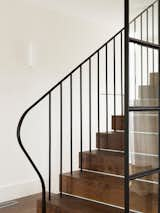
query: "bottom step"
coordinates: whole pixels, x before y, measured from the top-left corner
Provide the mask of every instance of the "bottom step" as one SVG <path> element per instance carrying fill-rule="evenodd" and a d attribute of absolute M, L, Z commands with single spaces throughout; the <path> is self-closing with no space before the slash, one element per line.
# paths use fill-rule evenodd
<path fill-rule="evenodd" d="M 62 197 L 59 196 L 61 195 L 54 195 L 51 201 L 47 201 L 47 213 L 122 213 L 123 211 L 122 209 L 116 208 L 109 206 L 86 200 L 78 198 L 72 197 L 73 196 L 62 195 Z M 41 213 L 41 201 L 39 200 L 37 204 L 37 213 Z"/>
<path fill-rule="evenodd" d="M 64 193 L 70 194 L 76 196 L 82 197 L 93 200 L 98 201 L 102 203 L 113 204 L 111 205 L 123 207 L 124 205 L 124 178 L 117 176 L 106 175 L 104 174 L 85 171 L 82 172 L 78 171 L 74 171 L 72 174 L 68 173 L 63 174 L 62 179 L 62 188 Z M 134 210 L 139 212 L 150 213 L 156 213 L 158 205 L 158 186 L 156 183 L 149 181 L 149 182 L 142 180 L 135 180 L 130 182 L 130 208 Z"/>

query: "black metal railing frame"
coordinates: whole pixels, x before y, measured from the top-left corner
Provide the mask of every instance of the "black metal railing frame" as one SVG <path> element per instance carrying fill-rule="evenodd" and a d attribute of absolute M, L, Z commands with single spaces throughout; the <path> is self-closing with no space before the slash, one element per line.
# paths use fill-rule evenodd
<path fill-rule="evenodd" d="M 154 4 L 158 2 L 158 27 L 157 25 L 158 31 L 158 44 L 154 44 L 154 29 L 152 27 L 152 33 L 153 39 L 152 37 L 152 42 L 149 42 L 148 37 L 148 8 L 147 11 L 147 17 L 146 15 L 147 21 L 146 20 L 147 26 L 147 37 L 146 41 L 143 40 L 142 35 L 142 15 L 141 18 L 141 39 L 131 38 L 130 39 L 129 32 L 129 27 L 130 29 L 129 20 L 129 6 L 130 2 L 129 0 L 125 0 L 125 8 L 124 12 L 125 12 L 124 18 L 125 26 L 125 185 L 124 189 L 125 205 L 125 213 L 129 213 L 130 209 L 130 190 L 129 185 L 130 181 L 150 175 L 154 174 L 158 174 L 159 175 L 158 186 L 158 213 L 160 213 L 160 0 L 156 1 L 153 5 L 149 6 L 149 8 L 152 7 L 152 14 L 154 14 Z M 158 168 L 147 170 L 149 171 L 139 172 L 140 173 L 130 175 L 129 170 L 129 129 L 130 131 L 129 122 L 129 113 L 132 112 L 144 112 L 146 111 L 154 111 L 158 112 L 159 116 L 159 123 L 158 121 L 159 129 L 158 131 L 159 135 L 159 148 L 158 152 L 159 160 L 159 164 Z M 141 46 L 141 59 L 142 59 L 142 48 L 145 47 L 147 48 L 147 84 L 148 82 L 149 69 L 148 54 L 148 48 L 152 48 L 153 60 L 154 61 L 154 50 L 158 50 L 158 62 L 159 84 L 159 95 L 158 100 L 159 98 L 158 106 L 137 106 L 130 106 L 130 97 L 129 93 L 130 87 L 129 68 L 130 70 L 129 61 L 129 43 L 133 43 Z M 143 65 L 142 60 L 141 61 L 141 72 L 143 69 Z M 152 18 L 152 26 L 153 27 L 154 20 Z M 143 81 L 141 77 L 142 82 L 141 82 L 143 86 Z M 153 70 L 154 68 L 154 63 L 153 64 Z"/>
<path fill-rule="evenodd" d="M 70 83 L 70 150 L 71 154 L 70 159 L 70 171 L 72 175 L 73 169 L 73 154 L 73 140 L 72 136 L 73 116 L 73 101 L 72 103 L 73 95 L 73 75 L 75 72 L 79 72 L 80 84 L 80 139 L 81 167 L 81 171 L 83 171 L 82 162 L 83 143 L 82 139 L 83 133 L 83 123 L 82 116 L 83 112 L 82 83 L 83 65 L 87 62 L 89 65 L 89 127 L 89 150 L 92 151 L 92 130 L 91 126 L 92 122 L 92 99 L 91 92 L 92 84 L 91 80 L 92 72 L 92 65 L 91 63 L 93 55 L 97 57 L 97 121 L 97 131 L 100 132 L 100 51 L 105 47 L 106 67 L 106 80 L 105 78 L 106 86 L 105 90 L 106 94 L 106 131 L 108 132 L 109 129 L 108 124 L 109 109 L 108 108 L 108 62 L 108 44 L 113 41 L 113 82 L 114 86 L 113 90 L 114 110 L 114 115 L 116 115 L 116 58 L 115 54 L 116 50 L 116 44 L 115 42 L 117 37 L 120 36 L 121 56 L 120 62 L 121 72 L 121 115 L 125 114 L 125 181 L 125 212 L 128 213 L 129 211 L 129 180 L 137 177 L 136 175 L 131 177 L 129 175 L 129 111 L 135 110 L 137 109 L 129 106 L 129 41 L 142 46 L 160 50 L 160 46 L 155 44 L 153 38 L 153 43 L 146 41 L 142 41 L 142 16 L 150 7 L 154 11 L 154 5 L 158 0 L 148 7 L 137 16 L 129 23 L 129 0 L 125 0 L 125 27 L 122 29 L 98 49 L 87 58 L 67 75 L 40 98 L 25 111 L 19 121 L 17 129 L 17 138 L 20 146 L 29 161 L 37 174 L 40 180 L 42 187 L 42 213 L 46 213 L 46 189 L 45 182 L 39 170 L 26 150 L 22 142 L 21 135 L 21 130 L 22 124 L 27 114 L 37 105 L 46 98 L 48 98 L 49 126 L 49 154 L 48 152 L 49 160 L 49 168 L 49 201 L 51 198 L 51 171 L 52 165 L 51 158 L 52 136 L 51 132 L 52 126 L 51 118 L 52 112 L 52 91 L 59 87 L 60 95 L 60 100 L 59 98 L 60 106 L 60 193 L 62 196 L 62 183 L 63 163 L 62 165 L 63 157 L 63 130 L 62 126 L 63 120 L 63 82 L 69 79 Z M 129 26 L 133 22 L 136 28 L 136 21 L 139 17 L 141 20 L 141 40 L 134 38 L 129 38 Z M 141 73 L 143 69 L 143 64 L 141 64 Z M 141 80 L 143 86 L 143 77 Z M 123 92 L 125 89 L 125 98 Z M 123 44 L 124 46 L 124 55 L 123 52 Z M 123 69 L 126 71 L 123 74 Z M 160 60 L 160 53 L 159 55 L 159 62 Z M 154 56 L 154 50 L 153 52 L 153 58 Z M 135 77 L 135 83 L 136 81 L 136 75 Z M 124 76 L 124 82 L 122 81 Z M 125 66 L 123 67 L 123 62 Z"/>

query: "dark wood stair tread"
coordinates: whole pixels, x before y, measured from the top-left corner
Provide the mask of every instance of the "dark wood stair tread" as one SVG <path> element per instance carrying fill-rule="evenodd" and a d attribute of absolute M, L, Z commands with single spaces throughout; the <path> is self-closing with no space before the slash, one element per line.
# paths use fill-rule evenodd
<path fill-rule="evenodd" d="M 91 199 L 106 203 L 108 203 L 119 206 L 123 205 L 123 189 L 124 179 L 122 178 L 112 176 L 108 175 L 105 175 L 97 173 L 84 171 L 83 172 L 79 171 L 74 171 L 72 174 L 68 173 L 64 173 L 62 177 L 62 186 L 63 192 Z M 120 191 L 120 194 L 116 193 L 113 195 L 112 191 L 116 192 Z M 115 200 L 115 202 L 111 201 Z"/>
<path fill-rule="evenodd" d="M 101 150 L 94 150 L 92 151 L 86 151 L 82 153 L 82 167 L 83 169 L 95 171 L 107 173 L 123 176 L 124 174 L 124 153 L 122 152 L 107 151 Z M 133 174 L 149 170 L 156 168 L 155 165 L 155 161 L 156 161 L 158 165 L 158 159 L 155 157 L 140 155 L 136 155 L 135 153 L 135 162 L 138 164 L 130 164 L 130 174 Z M 152 175 L 142 179 L 147 179 L 153 181 L 157 181 L 156 176 Z M 81 159 L 81 152 L 79 155 L 79 159 Z M 81 163 L 81 160 L 78 161 Z"/>
<path fill-rule="evenodd" d="M 135 129 L 136 130 L 138 130 L 138 132 L 136 131 L 129 134 L 133 134 L 134 140 L 133 140 L 135 147 L 134 146 L 135 152 L 139 152 L 151 154 L 157 154 L 158 146 L 158 137 L 155 133 L 155 132 L 148 134 L 147 135 L 147 131 L 145 132 L 143 131 L 147 128 L 148 130 L 155 129 L 157 123 L 156 118 L 157 120 L 156 116 L 151 115 L 151 121 L 154 120 L 154 125 L 151 126 L 147 125 L 149 127 L 144 127 L 141 123 L 141 127 L 139 123 Z M 110 131 L 108 132 L 100 132 L 96 134 L 96 148 L 101 149 L 115 150 L 120 151 L 124 151 L 125 142 L 124 135 L 124 131 Z M 141 132 L 139 132 L 140 129 L 144 130 Z M 135 117 L 135 121 L 137 121 L 138 123 L 138 121 Z"/>
<path fill-rule="evenodd" d="M 53 195 L 51 201 L 47 201 L 47 213 L 105 213 L 122 213 L 123 211 L 121 209 L 109 206 L 86 200 L 79 198 L 74 197 L 66 195 L 62 195 L 62 197 L 61 198 L 59 194 L 57 195 Z M 38 204 L 38 213 L 40 213 L 41 207 L 41 202 L 39 199 Z"/>
<path fill-rule="evenodd" d="M 124 206 L 124 178 L 108 175 L 91 172 L 83 171 L 76 171 L 72 173 L 74 174 L 66 173 L 62 175 L 62 188 L 63 192 L 69 194 L 101 202 L 122 207 Z M 157 207 L 157 185 L 153 183 L 135 180 L 132 185 L 130 194 L 131 198 L 130 204 L 130 208 L 137 211 L 143 211 L 148 213 L 156 211 Z M 152 202 L 149 208 L 147 205 L 148 202 Z"/>

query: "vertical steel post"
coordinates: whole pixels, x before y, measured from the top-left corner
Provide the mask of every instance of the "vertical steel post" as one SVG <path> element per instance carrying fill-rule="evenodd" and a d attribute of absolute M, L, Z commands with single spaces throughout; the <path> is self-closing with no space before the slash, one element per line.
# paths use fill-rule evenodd
<path fill-rule="evenodd" d="M 158 43 L 160 46 L 160 0 L 158 2 Z M 158 64 L 159 80 L 159 99 L 158 104 L 160 108 L 160 48 L 158 51 Z M 158 198 L 158 213 L 160 213 L 160 172 L 159 174 L 159 183 L 158 187 L 159 185 L 158 189 L 159 187 Z M 160 110 L 159 113 L 159 135 L 158 133 L 159 139 L 159 169 L 160 167 Z"/>
<path fill-rule="evenodd" d="M 114 72 L 113 77 L 114 89 L 113 87 L 114 92 L 113 90 L 114 96 L 114 116 L 116 116 L 116 48 L 115 39 L 114 37 L 113 44 L 113 74 Z M 116 126 L 116 121 L 115 124 Z M 115 128 L 116 130 L 116 127 Z"/>
<path fill-rule="evenodd" d="M 124 193 L 125 191 L 124 196 L 125 202 L 124 200 L 125 206 L 125 213 L 129 213 L 129 0 L 125 0 L 124 3 L 124 10 L 125 14 L 124 14 L 125 32 L 125 49 L 124 47 L 125 55 L 125 60 L 124 58 L 125 64 L 124 62 L 125 66 L 125 167 L 123 168 L 125 168 Z"/>
<path fill-rule="evenodd" d="M 51 200 L 51 91 L 49 94 L 49 200 Z"/>
<path fill-rule="evenodd" d="M 80 163 L 81 167 L 80 168 L 82 173 L 83 169 L 83 164 L 82 166 L 83 162 L 83 114 L 82 109 L 83 111 L 83 105 L 82 100 L 83 102 L 82 97 L 82 66 L 80 66 L 80 149 L 81 161 L 81 165 Z"/>
<path fill-rule="evenodd" d="M 137 58 L 136 51 L 136 44 L 134 44 L 134 77 L 135 91 L 135 101 L 137 97 L 137 92 L 136 88 L 137 84 L 137 62 L 136 64 L 137 60 L 136 56 Z M 136 29 L 137 31 L 136 27 L 137 28 L 136 24 L 136 20 L 134 20 L 134 38 L 136 38 Z"/>
<path fill-rule="evenodd" d="M 122 50 L 120 50 L 121 54 L 120 52 L 121 56 L 121 115 L 123 115 L 124 114 L 123 109 L 124 108 L 123 103 L 123 35 L 121 31 L 120 41 L 121 39 L 121 45 L 120 49 Z"/>
<path fill-rule="evenodd" d="M 73 129 L 72 129 L 73 127 L 73 120 L 72 122 L 73 118 L 73 106 L 72 101 L 73 97 L 72 90 L 72 73 L 70 76 L 70 171 L 72 175 L 73 171 L 73 133 L 72 135 Z"/>
<path fill-rule="evenodd" d="M 143 84 L 143 48 L 141 45 L 141 87 Z M 141 37 L 141 41 L 143 38 L 143 18 L 141 14 L 140 19 L 140 25 Z M 142 86 L 141 88 L 141 98 L 142 96 Z"/>
<path fill-rule="evenodd" d="M 92 106 L 91 108 L 92 102 L 92 97 L 91 86 L 92 88 L 91 81 L 91 57 L 89 60 L 89 149 L 91 153 L 92 147 L 92 128 L 91 130 L 92 122 Z"/>
<path fill-rule="evenodd" d="M 63 102 L 62 91 L 63 93 L 62 82 L 60 85 L 60 196 L 62 196 L 62 181 L 63 165 Z"/>
<path fill-rule="evenodd" d="M 98 123 L 98 134 L 100 130 L 100 93 L 99 95 L 100 91 L 100 67 L 99 63 L 100 59 L 99 51 L 98 50 L 97 57 L 97 101 L 98 115 L 98 119 L 97 117 Z"/>
<path fill-rule="evenodd" d="M 106 132 L 108 133 L 108 47 L 106 44 Z M 108 136 L 108 134 L 106 135 Z"/>
<path fill-rule="evenodd" d="M 154 27 L 154 4 L 152 7 L 152 42 L 154 43 L 155 38 Z M 155 61 L 155 58 L 154 49 L 152 49 L 152 57 L 153 71 L 151 72 L 154 72 L 155 64 L 154 65 Z"/>
<path fill-rule="evenodd" d="M 42 213 L 46 213 L 46 198 L 45 189 L 45 185 L 43 185 L 42 196 Z"/>
<path fill-rule="evenodd" d="M 147 33 L 146 31 L 147 37 L 147 42 L 149 42 L 149 25 L 148 20 L 149 22 L 148 18 L 149 20 L 148 15 L 148 10 L 147 8 L 146 15 L 146 27 Z M 149 50 L 147 46 L 147 86 L 149 83 Z"/>

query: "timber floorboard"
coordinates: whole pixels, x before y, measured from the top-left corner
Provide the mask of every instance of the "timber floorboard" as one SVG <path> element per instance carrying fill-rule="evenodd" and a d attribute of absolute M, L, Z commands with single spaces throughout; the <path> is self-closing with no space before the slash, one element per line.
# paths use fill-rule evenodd
<path fill-rule="evenodd" d="M 3 208 L 0 208 L 0 213 L 36 213 L 37 211 L 37 199 L 40 199 L 41 198 L 41 194 L 36 194 L 34 195 L 33 195 L 26 197 L 18 199 L 13 200 L 18 202 L 17 203 L 16 205 L 15 203 L 15 205 Z"/>

